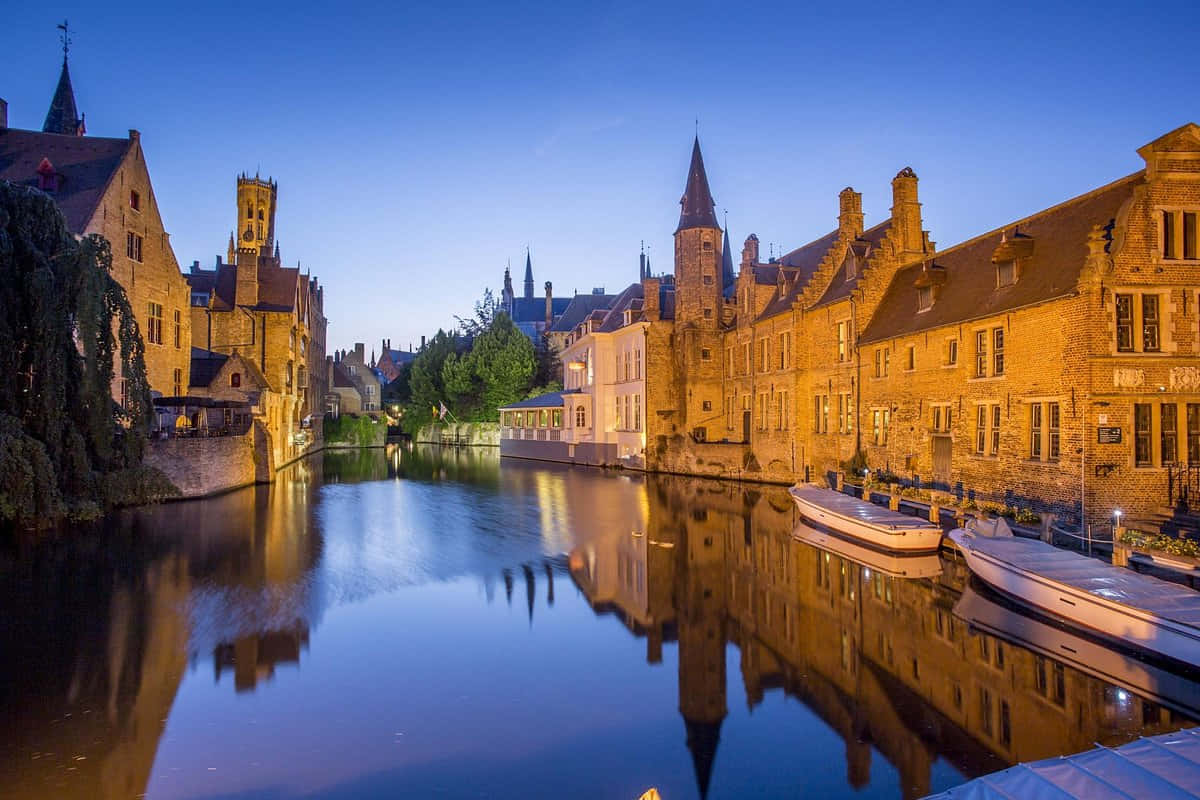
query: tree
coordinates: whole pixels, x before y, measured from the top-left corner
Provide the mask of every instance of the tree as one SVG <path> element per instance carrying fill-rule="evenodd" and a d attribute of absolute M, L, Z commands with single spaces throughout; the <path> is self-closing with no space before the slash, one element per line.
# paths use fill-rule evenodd
<path fill-rule="evenodd" d="M 28 526 L 45 524 L 63 516 L 93 518 L 114 505 L 148 499 L 171 491 L 162 474 L 140 466 L 152 411 L 141 338 L 125 292 L 112 276 L 109 242 L 96 235 L 75 239 L 53 200 L 41 192 L 0 181 L 0 373 L 6 377 L 0 383 L 0 518 Z M 126 386 L 127 404 L 121 408 L 111 396 L 117 366 Z"/>
<path fill-rule="evenodd" d="M 410 378 L 411 402 L 404 415 L 402 426 L 406 432 L 415 433 L 418 428 L 432 421 L 433 417 L 432 409 L 446 400 L 447 395 L 443 379 L 443 367 L 447 358 L 456 353 L 457 342 L 454 336 L 440 329 L 437 333 L 422 349 L 412 363 Z"/>
<path fill-rule="evenodd" d="M 469 338 L 473 338 L 490 328 L 497 314 L 498 305 L 491 289 L 487 287 L 481 299 L 475 302 L 473 315 L 465 319 L 456 315 L 455 318 L 462 333 Z"/>

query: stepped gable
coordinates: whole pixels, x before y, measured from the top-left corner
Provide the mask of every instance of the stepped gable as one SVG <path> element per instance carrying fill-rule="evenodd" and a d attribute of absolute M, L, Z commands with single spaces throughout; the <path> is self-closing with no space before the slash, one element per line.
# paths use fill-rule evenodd
<path fill-rule="evenodd" d="M 875 342 L 946 325 L 965 322 L 1052 300 L 1075 292 L 1088 254 L 1087 240 L 1094 225 L 1109 226 L 1137 186 L 1144 182 L 1144 172 L 1139 172 L 935 254 L 931 262 L 943 269 L 945 277 L 929 311 L 918 313 L 917 283 L 926 262 L 915 263 L 899 270 L 888 287 L 879 306 L 863 332 L 861 343 Z M 1018 279 L 1012 285 L 997 287 L 993 257 L 1001 243 L 1025 240 Z"/>

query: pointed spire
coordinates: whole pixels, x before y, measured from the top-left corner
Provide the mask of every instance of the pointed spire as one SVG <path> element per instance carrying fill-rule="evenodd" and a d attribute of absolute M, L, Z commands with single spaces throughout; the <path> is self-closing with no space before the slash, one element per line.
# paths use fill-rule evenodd
<path fill-rule="evenodd" d="M 724 292 L 729 292 L 735 281 L 732 255 L 730 242 L 731 238 L 728 229 L 727 215 L 726 213 L 725 226 L 723 233 L 722 276 L 722 286 Z"/>
<path fill-rule="evenodd" d="M 685 719 L 685 724 L 687 735 L 687 747 L 691 753 L 700 797 L 704 800 L 707 796 L 720 735 L 721 721 L 713 722 L 702 722 Z"/>
<path fill-rule="evenodd" d="M 43 132 L 75 136 L 82 136 L 86 131 L 83 117 L 78 112 L 69 73 L 67 59 L 65 53 L 59 80 L 43 126 Z"/>
<path fill-rule="evenodd" d="M 529 248 L 527 246 L 527 255 L 524 280 L 524 297 L 527 299 L 533 299 L 534 295 L 534 283 L 531 262 L 531 257 Z"/>
<path fill-rule="evenodd" d="M 697 136 L 694 143 L 686 187 L 680 202 L 682 211 L 676 232 L 690 228 L 705 227 L 718 228 L 719 226 L 715 217 L 714 206 Z"/>
<path fill-rule="evenodd" d="M 280 247 L 278 241 L 276 241 L 274 251 L 274 258 L 277 262 L 281 260 L 280 251 Z"/>
<path fill-rule="evenodd" d="M 227 254 L 227 263 L 236 263 L 236 246 L 234 233 L 231 231 L 229 238 Z"/>

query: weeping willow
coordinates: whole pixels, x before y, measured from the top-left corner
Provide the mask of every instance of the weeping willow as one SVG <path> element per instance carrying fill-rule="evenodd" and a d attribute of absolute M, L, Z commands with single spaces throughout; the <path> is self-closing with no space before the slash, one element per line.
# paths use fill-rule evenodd
<path fill-rule="evenodd" d="M 41 192 L 0 181 L 0 519 L 26 526 L 42 526 L 63 519 L 90 519 L 117 505 L 150 500 L 172 492 L 162 474 L 140 465 L 152 413 L 142 345 L 135 318 L 123 289 L 111 274 L 112 256 L 108 241 L 97 235 L 75 238 L 53 200 Z M 128 402 L 123 407 L 112 399 L 116 369 L 126 382 Z"/>

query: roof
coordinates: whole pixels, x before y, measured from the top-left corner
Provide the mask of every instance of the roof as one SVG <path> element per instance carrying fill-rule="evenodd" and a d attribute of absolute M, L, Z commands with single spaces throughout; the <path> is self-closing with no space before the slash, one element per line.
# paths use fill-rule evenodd
<path fill-rule="evenodd" d="M 524 297 L 518 297 L 513 299 L 511 318 L 515 323 L 528 322 L 545 322 L 545 297 L 528 298 Z M 556 318 L 563 314 L 571 302 L 572 298 L 552 298 L 551 303 L 552 317 Z"/>
<path fill-rule="evenodd" d="M 851 249 L 856 257 L 857 268 L 854 276 L 847 280 L 847 260 L 842 261 L 822 296 L 812 307 L 822 306 L 848 298 L 857 286 L 872 250 L 879 244 L 890 230 L 891 218 L 863 232 L 851 244 Z M 835 231 L 832 235 L 837 236 Z"/>
<path fill-rule="evenodd" d="M 579 394 L 579 390 L 568 390 L 566 391 L 550 392 L 532 398 L 528 398 L 514 403 L 501 406 L 499 410 L 509 410 L 531 408 L 553 408 L 562 407 L 564 396 L 568 395 Z"/>
<path fill-rule="evenodd" d="M 1114 749 L 1103 746 L 1064 758 L 1051 758 L 1023 764 L 982 777 L 945 792 L 930 796 L 927 800 L 998 800 L 1018 797 L 1030 800 L 1080 798 L 1099 800 L 1136 797 L 1189 798 L 1200 796 L 1200 730 L 1191 729 L 1139 739 Z"/>
<path fill-rule="evenodd" d="M 356 384 L 354 383 L 344 365 L 339 361 L 333 362 L 332 379 L 332 386 L 338 388 L 349 388 L 357 390 Z"/>
<path fill-rule="evenodd" d="M 680 201 L 681 207 L 681 214 L 676 232 L 689 228 L 704 227 L 719 228 L 714 211 L 714 203 L 710 190 L 697 136 L 694 142 L 686 187 Z"/>
<path fill-rule="evenodd" d="M 60 77 L 43 125 L 43 132 L 73 136 L 81 136 L 83 131 L 83 120 L 78 112 L 69 73 L 67 59 L 65 54 Z"/>
<path fill-rule="evenodd" d="M 641 283 L 633 283 L 619 294 L 609 310 L 604 317 L 599 327 L 599 332 L 612 332 L 624 326 L 624 312 L 628 310 L 634 312 L 633 316 L 635 320 L 641 318 L 642 302 L 644 291 Z"/>
<path fill-rule="evenodd" d="M 256 310 L 289 312 L 296 308 L 297 288 L 300 284 L 299 267 L 281 267 L 271 257 L 260 257 L 258 265 L 258 303 L 252 307 Z M 238 268 L 236 264 L 220 263 L 215 270 L 192 270 L 183 274 L 192 290 L 212 293 L 214 298 L 213 306 L 217 310 L 230 310 L 235 306 Z"/>
<path fill-rule="evenodd" d="M 50 162 L 59 178 L 57 191 L 51 193 L 73 233 L 82 234 L 95 212 L 106 189 L 133 143 L 131 139 L 89 137 L 0 128 L 0 179 L 21 185 L 38 186 L 37 168 L 44 157 Z"/>
<path fill-rule="evenodd" d="M 380 356 L 380 360 L 386 357 L 396 366 L 400 366 L 411 362 L 415 359 L 417 354 L 414 352 L 388 348 L 384 348 Z"/>
<path fill-rule="evenodd" d="M 562 313 L 549 330 L 556 332 L 570 332 L 587 318 L 594 310 L 611 308 L 612 302 L 616 299 L 616 295 L 600 294 L 578 294 L 571 298 L 568 304 Z"/>
<path fill-rule="evenodd" d="M 228 359 L 227 355 L 192 346 L 191 353 L 189 387 L 208 387 L 219 372 Z"/>
<path fill-rule="evenodd" d="M 916 281 L 925 265 L 918 263 L 897 271 L 860 341 L 870 342 L 989 316 L 1068 295 L 1074 291 L 1086 259 L 1088 235 L 1094 225 L 1109 226 L 1145 173 L 1140 171 L 1098 189 L 935 254 L 931 265 L 945 269 L 945 278 L 929 311 L 918 313 Z M 991 259 L 1002 241 L 1020 237 L 1031 241 L 1031 254 L 1019 259 L 1019 278 L 1010 286 L 996 287 L 995 267 Z"/>
<path fill-rule="evenodd" d="M 675 317 L 676 301 L 675 289 L 674 285 L 665 285 L 660 285 L 660 319 L 665 320 L 673 320 Z"/>

